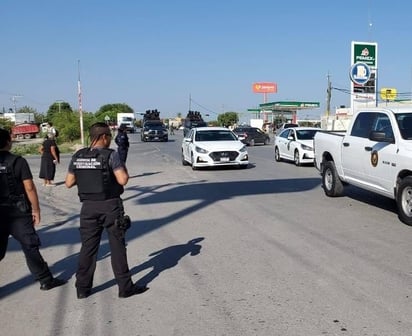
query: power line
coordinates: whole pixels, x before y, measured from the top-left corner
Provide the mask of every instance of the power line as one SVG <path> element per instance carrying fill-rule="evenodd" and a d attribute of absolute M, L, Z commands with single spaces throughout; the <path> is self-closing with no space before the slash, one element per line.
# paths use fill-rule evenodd
<path fill-rule="evenodd" d="M 190 97 L 191 102 L 195 103 L 198 106 L 202 108 L 207 111 L 216 115 L 220 114 L 218 113 L 217 113 L 214 111 L 206 107 L 195 101 Z"/>

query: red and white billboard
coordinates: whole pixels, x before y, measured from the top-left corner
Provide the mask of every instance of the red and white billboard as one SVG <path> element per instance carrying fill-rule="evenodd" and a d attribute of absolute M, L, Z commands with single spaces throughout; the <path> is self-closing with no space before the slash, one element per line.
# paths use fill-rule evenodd
<path fill-rule="evenodd" d="M 268 82 L 260 82 L 258 83 L 254 83 L 253 86 L 253 92 L 256 93 L 277 93 L 277 85 L 276 83 Z"/>

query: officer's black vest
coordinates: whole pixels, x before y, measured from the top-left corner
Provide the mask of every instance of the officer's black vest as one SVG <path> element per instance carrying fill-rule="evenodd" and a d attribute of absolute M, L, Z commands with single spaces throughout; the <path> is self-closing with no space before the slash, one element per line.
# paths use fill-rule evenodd
<path fill-rule="evenodd" d="M 113 150 L 107 148 L 95 149 L 85 148 L 78 151 L 73 157 L 74 173 L 78 190 L 80 201 L 89 200 L 105 200 L 120 197 L 124 190 L 122 186 L 117 181 L 114 175 L 113 171 L 109 165 L 109 158 Z"/>
<path fill-rule="evenodd" d="M 0 162 L 0 205 L 6 205 L 8 206 L 13 205 L 13 200 L 20 195 L 23 194 L 23 187 L 17 183 L 15 176 L 14 169 L 14 165 L 16 160 L 19 156 L 9 153 L 7 153 L 5 157 Z"/>

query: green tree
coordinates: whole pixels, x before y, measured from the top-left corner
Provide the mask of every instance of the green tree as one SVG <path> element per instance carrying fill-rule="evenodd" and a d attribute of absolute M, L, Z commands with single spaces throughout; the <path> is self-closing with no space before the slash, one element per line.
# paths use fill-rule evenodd
<path fill-rule="evenodd" d="M 134 113 L 134 111 L 131 107 L 126 104 L 122 103 L 117 103 L 115 104 L 108 104 L 101 106 L 99 110 L 95 113 L 96 121 L 102 122 L 106 122 L 105 121 L 106 116 L 108 116 L 112 122 L 116 122 L 117 120 L 117 114 L 120 113 Z"/>
<path fill-rule="evenodd" d="M 217 120 L 219 124 L 225 127 L 227 127 L 232 126 L 238 122 L 238 114 L 235 112 L 226 112 L 222 114 L 219 114 Z"/>
<path fill-rule="evenodd" d="M 4 118 L 0 118 L 0 128 L 3 128 L 9 131 L 10 132 L 13 125 L 13 121 L 12 123 L 9 119 Z"/>
<path fill-rule="evenodd" d="M 37 110 L 31 107 L 27 106 L 23 106 L 22 108 L 17 109 L 17 112 L 20 113 L 31 113 L 36 114 L 37 112 Z"/>
<path fill-rule="evenodd" d="M 61 113 L 65 112 L 66 113 L 73 112 L 73 111 L 69 103 L 62 101 L 60 102 L 55 102 L 51 105 L 50 106 L 46 114 L 46 117 L 47 121 L 51 121 L 51 122 L 55 123 L 55 115 Z"/>

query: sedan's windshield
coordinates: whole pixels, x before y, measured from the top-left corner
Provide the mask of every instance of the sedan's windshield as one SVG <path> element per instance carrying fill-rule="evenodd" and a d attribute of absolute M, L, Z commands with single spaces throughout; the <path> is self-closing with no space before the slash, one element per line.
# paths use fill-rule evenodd
<path fill-rule="evenodd" d="M 207 131 L 200 131 L 196 132 L 195 139 L 195 141 L 200 141 L 198 142 L 205 141 L 233 141 L 237 140 L 236 136 L 230 131 L 220 130 L 209 130 Z"/>

